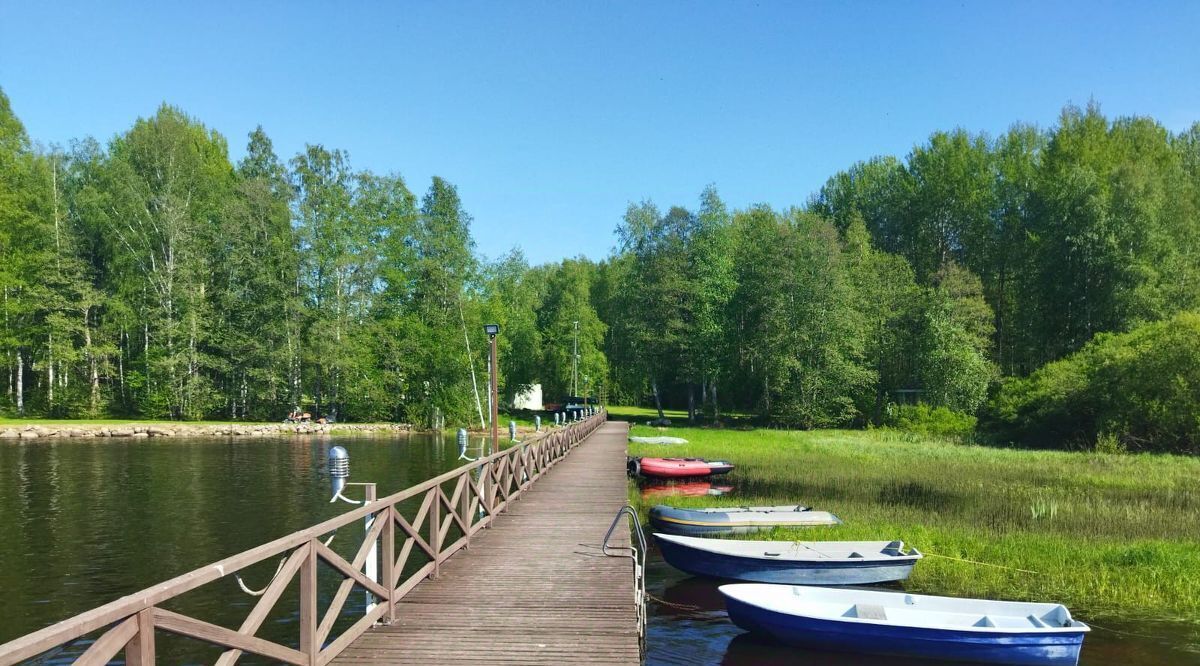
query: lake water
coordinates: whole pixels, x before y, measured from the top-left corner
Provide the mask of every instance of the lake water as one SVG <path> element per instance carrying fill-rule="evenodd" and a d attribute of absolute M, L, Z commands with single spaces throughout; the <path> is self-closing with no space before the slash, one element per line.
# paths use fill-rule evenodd
<path fill-rule="evenodd" d="M 349 504 L 330 505 L 325 463 L 330 446 L 342 445 L 350 452 L 352 481 L 375 481 L 382 497 L 461 465 L 454 436 L 339 437 L 335 436 L 270 439 L 69 439 L 0 444 L 0 606 L 0 643 L 159 582 L 306 527 L 350 509 Z M 728 621 L 714 581 L 692 578 L 671 568 L 652 550 L 648 571 L 648 592 L 667 603 L 651 602 L 646 659 L 648 664 L 876 664 L 880 659 L 789 649 L 747 636 Z M 1086 666 L 1137 664 L 1200 665 L 1200 638 L 1196 624 L 1139 622 L 1077 614 L 1082 618 L 1122 632 L 1096 628 L 1085 640 L 1082 663 Z M 166 607 L 236 628 L 257 600 L 242 593 L 230 577 L 184 595 Z M 158 632 L 159 663 L 211 663 L 220 651 Z M 259 635 L 294 644 L 297 596 L 293 585 Z M 246 585 L 259 589 L 268 583 L 277 563 L 267 561 L 246 571 Z M 339 631 L 360 615 L 364 601 L 357 592 L 345 610 Z M 47 655 L 45 663 L 68 663 L 83 647 Z M 332 545 L 345 556 L 359 543 L 349 537 Z M 734 487 L 687 488 L 697 494 L 736 492 Z M 336 584 L 335 576 L 323 577 L 324 599 Z M 887 659 L 894 666 L 914 666 L 915 662 Z M 479 452 L 483 440 L 473 440 L 473 452 Z"/>
<path fill-rule="evenodd" d="M 343 445 L 351 456 L 351 481 L 375 482 L 382 497 L 462 465 L 454 436 L 421 434 L 383 437 L 314 437 L 211 439 L 158 438 L 142 439 L 68 439 L 0 444 L 0 643 L 183 573 L 307 527 L 351 509 L 347 503 L 329 504 L 330 484 L 325 468 L 329 448 Z M 236 629 L 257 599 L 241 593 L 232 577 L 188 593 L 166 607 Z M 220 652 L 192 641 L 157 634 L 160 663 L 210 662 Z M 260 635 L 294 644 L 298 592 L 288 591 Z M 278 564 L 273 560 L 248 569 L 244 580 L 250 588 L 263 588 Z M 341 628 L 361 614 L 366 598 L 356 593 L 347 606 Z M 345 536 L 331 546 L 349 558 L 360 542 Z M 68 662 L 77 649 L 49 656 L 48 663 Z M 337 580 L 326 574 L 322 588 L 327 599 Z M 351 487 L 345 493 L 358 500 L 363 490 Z M 477 454 L 484 441 L 475 439 L 472 448 Z"/>

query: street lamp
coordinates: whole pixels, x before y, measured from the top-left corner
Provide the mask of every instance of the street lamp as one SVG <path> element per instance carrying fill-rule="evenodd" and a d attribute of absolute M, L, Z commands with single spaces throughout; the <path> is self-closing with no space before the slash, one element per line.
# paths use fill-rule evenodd
<path fill-rule="evenodd" d="M 490 383 L 491 405 L 491 428 L 492 452 L 498 451 L 498 388 L 497 355 L 497 343 L 496 338 L 500 329 L 499 324 L 486 324 L 483 329 L 489 338 L 490 348 Z"/>
<path fill-rule="evenodd" d="M 579 355 L 578 350 L 578 333 L 579 323 L 577 320 L 573 322 L 574 330 L 573 365 L 572 394 L 578 397 L 578 383 L 577 372 Z"/>

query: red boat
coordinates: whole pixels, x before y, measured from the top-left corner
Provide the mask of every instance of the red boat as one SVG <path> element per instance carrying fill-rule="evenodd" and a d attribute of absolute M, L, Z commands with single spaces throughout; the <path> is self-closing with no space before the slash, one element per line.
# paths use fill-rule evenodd
<path fill-rule="evenodd" d="M 630 463 L 630 471 L 636 475 L 655 478 L 674 478 L 697 477 L 728 473 L 735 467 L 730 463 L 722 461 L 708 461 L 696 458 L 662 458 L 645 457 L 632 459 Z"/>

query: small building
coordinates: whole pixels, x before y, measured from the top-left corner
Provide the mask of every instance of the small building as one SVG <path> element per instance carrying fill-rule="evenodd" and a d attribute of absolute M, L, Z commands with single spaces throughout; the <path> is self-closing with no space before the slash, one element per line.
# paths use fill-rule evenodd
<path fill-rule="evenodd" d="M 540 384 L 532 384 L 526 391 L 517 393 L 514 397 L 513 402 L 513 408 L 519 410 L 541 411 L 543 408 L 543 399 L 542 388 Z"/>

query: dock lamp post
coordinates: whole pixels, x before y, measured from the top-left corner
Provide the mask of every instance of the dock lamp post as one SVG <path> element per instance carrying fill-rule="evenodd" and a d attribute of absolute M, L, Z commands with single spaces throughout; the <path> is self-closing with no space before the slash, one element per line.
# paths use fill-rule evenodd
<path fill-rule="evenodd" d="M 490 370 L 491 418 L 491 439 L 493 452 L 498 451 L 498 385 L 497 338 L 500 328 L 499 324 L 486 324 L 483 329 L 489 338 L 490 348 Z"/>

